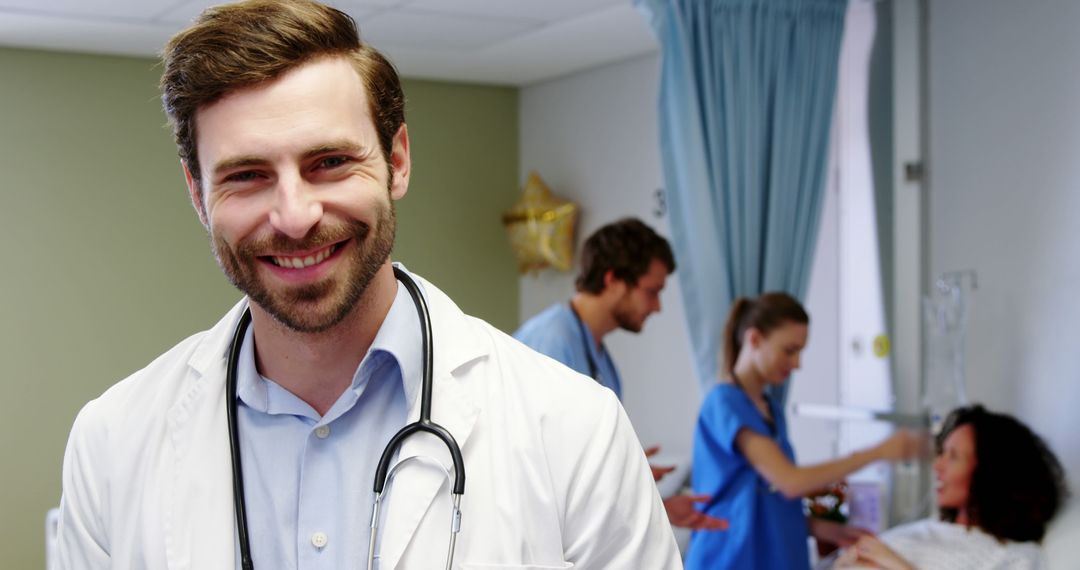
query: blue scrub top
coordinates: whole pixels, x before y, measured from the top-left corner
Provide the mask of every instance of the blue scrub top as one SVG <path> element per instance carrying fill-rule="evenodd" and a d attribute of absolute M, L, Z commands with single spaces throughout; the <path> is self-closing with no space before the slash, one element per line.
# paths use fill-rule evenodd
<path fill-rule="evenodd" d="M 711 390 L 703 402 L 696 430 L 693 454 L 693 488 L 695 493 L 712 495 L 712 500 L 703 508 L 708 515 L 729 519 L 731 525 L 726 532 L 694 532 L 685 563 L 686 570 L 705 569 L 808 569 L 810 565 L 807 541 L 808 527 L 800 498 L 788 499 L 772 488 L 739 451 L 735 443 L 737 433 L 745 427 L 774 440 L 786 456 L 794 463 L 794 454 L 788 438 L 783 410 L 770 399 L 769 406 L 775 422 L 775 434 L 745 392 L 733 384 L 719 384 Z"/>
<path fill-rule="evenodd" d="M 575 314 L 568 303 L 559 303 L 551 306 L 531 318 L 520 327 L 512 336 L 531 348 L 556 360 L 580 373 L 591 377 L 602 385 L 612 390 L 621 401 L 622 397 L 620 376 L 604 345 L 597 345 L 584 323 Z"/>

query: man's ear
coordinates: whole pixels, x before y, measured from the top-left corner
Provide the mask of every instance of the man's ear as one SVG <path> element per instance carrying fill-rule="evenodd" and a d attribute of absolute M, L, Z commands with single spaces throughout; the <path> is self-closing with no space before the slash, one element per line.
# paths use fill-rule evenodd
<path fill-rule="evenodd" d="M 202 225 L 209 230 L 209 223 L 205 205 L 202 194 L 200 182 L 194 178 L 187 164 L 181 159 L 181 164 L 185 177 L 185 179 L 191 201 L 194 208 Z"/>
<path fill-rule="evenodd" d="M 625 287 L 627 286 L 626 282 L 615 275 L 614 270 L 609 269 L 604 274 L 603 280 L 604 282 L 604 291 L 614 290 L 619 287 Z"/>
<path fill-rule="evenodd" d="M 392 179 L 390 185 L 390 194 L 392 199 L 397 200 L 401 198 L 406 194 L 411 170 L 411 160 L 409 142 L 406 123 L 402 123 L 394 137 L 390 157 L 390 165 L 392 169 Z"/>

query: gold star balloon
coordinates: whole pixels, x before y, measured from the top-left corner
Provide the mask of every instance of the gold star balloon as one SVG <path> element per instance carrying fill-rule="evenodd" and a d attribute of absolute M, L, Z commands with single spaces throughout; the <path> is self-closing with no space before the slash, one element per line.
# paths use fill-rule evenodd
<path fill-rule="evenodd" d="M 520 273 L 534 272 L 549 266 L 564 271 L 569 270 L 572 266 L 574 231 L 578 208 L 574 203 L 555 197 L 536 172 L 530 172 L 520 198 L 512 207 L 503 214 L 503 222 L 508 234 L 511 246 L 517 258 Z"/>

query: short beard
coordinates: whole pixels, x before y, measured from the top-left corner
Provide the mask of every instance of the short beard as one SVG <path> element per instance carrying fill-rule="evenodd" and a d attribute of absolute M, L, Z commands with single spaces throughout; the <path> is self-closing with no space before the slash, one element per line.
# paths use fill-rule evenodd
<path fill-rule="evenodd" d="M 643 328 L 643 322 L 637 322 L 632 320 L 624 313 L 615 313 L 614 317 L 619 328 L 634 333 L 640 333 Z"/>
<path fill-rule="evenodd" d="M 284 326 L 296 332 L 317 333 L 331 329 L 342 321 L 356 308 L 377 273 L 387 260 L 392 250 L 396 231 L 396 215 L 393 202 L 388 200 L 386 207 L 380 207 L 374 230 L 366 223 L 354 220 L 342 225 L 330 227 L 321 224 L 314 226 L 306 237 L 297 240 L 278 234 L 267 238 L 240 242 L 235 249 L 222 239 L 211 235 L 211 246 L 218 263 L 232 284 Z M 259 252 L 273 251 L 277 253 L 318 249 L 347 239 L 345 246 L 352 246 L 351 259 L 338 261 L 346 264 L 344 276 L 305 285 L 272 291 L 258 275 Z M 322 300 L 326 307 L 316 306 Z"/>
<path fill-rule="evenodd" d="M 635 333 L 640 333 L 643 328 L 644 321 L 635 321 L 633 317 L 625 307 L 628 303 L 629 291 L 618 302 L 613 309 L 612 315 L 617 325 L 620 329 Z"/>

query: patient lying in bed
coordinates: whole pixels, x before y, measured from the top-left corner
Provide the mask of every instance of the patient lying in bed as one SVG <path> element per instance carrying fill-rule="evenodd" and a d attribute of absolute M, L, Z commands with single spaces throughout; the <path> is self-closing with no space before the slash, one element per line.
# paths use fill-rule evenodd
<path fill-rule="evenodd" d="M 989 412 L 979 405 L 952 411 L 937 439 L 938 455 L 934 463 L 937 502 L 941 520 L 924 520 L 896 527 L 877 537 L 865 536 L 841 553 L 836 568 L 883 568 L 893 570 L 938 570 L 1039 569 L 1044 567 L 1040 544 L 1049 522 L 1058 510 L 1067 493 L 1060 463 L 1038 435 L 1011 416 Z"/>

